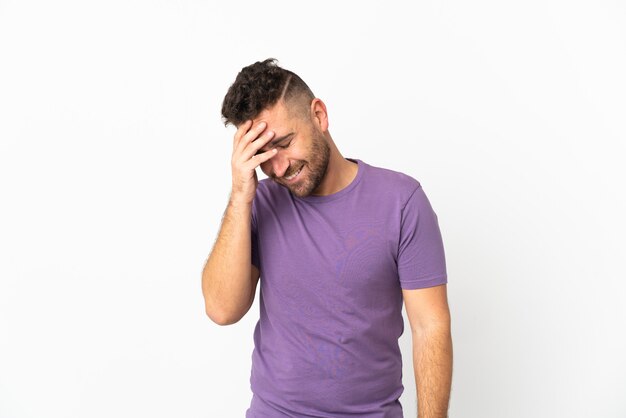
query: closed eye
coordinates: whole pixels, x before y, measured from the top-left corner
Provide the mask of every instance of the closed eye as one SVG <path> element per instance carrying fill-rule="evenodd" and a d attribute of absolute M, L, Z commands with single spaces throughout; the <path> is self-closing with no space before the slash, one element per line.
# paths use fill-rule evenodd
<path fill-rule="evenodd" d="M 277 148 L 281 148 L 283 149 L 288 147 L 291 143 L 291 140 L 289 143 L 283 146 L 279 145 L 278 144 Z"/>
<path fill-rule="evenodd" d="M 290 145 L 292 141 L 291 141 L 285 145 L 275 145 L 276 148 L 284 149 L 290 146 Z M 267 151 L 268 150 L 264 150 L 260 149 L 262 150 L 258 150 L 255 155 L 258 155 L 262 153 Z"/>

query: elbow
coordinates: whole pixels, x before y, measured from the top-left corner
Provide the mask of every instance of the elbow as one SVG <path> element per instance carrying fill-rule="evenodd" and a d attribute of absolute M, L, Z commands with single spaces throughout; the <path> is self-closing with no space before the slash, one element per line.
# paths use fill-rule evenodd
<path fill-rule="evenodd" d="M 440 321 L 431 323 L 427 325 L 418 327 L 416 328 L 412 328 L 412 333 L 413 337 L 421 339 L 433 337 L 439 337 L 442 335 L 451 335 L 451 325 L 449 320 L 447 321 Z"/>
<path fill-rule="evenodd" d="M 232 320 L 232 315 L 228 314 L 223 307 L 219 306 L 211 296 L 208 292 L 203 290 L 204 292 L 204 299 L 205 313 L 212 322 L 218 325 L 224 326 L 232 324 L 236 322 Z"/>
<path fill-rule="evenodd" d="M 213 322 L 218 325 L 223 326 L 231 325 L 236 323 L 242 318 L 237 318 L 231 315 L 227 315 L 223 313 L 217 312 L 212 311 L 207 308 L 206 310 L 206 314 L 209 318 Z"/>
<path fill-rule="evenodd" d="M 223 303 L 223 300 L 215 299 L 210 293 L 205 291 L 204 296 L 205 308 L 205 312 L 211 321 L 218 325 L 222 326 L 235 324 L 241 320 L 249 310 L 251 304 L 250 300 L 245 306 L 241 306 L 231 303 Z"/>

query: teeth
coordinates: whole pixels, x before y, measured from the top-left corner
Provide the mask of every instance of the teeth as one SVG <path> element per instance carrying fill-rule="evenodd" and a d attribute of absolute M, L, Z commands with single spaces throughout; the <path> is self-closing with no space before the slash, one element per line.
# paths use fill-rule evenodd
<path fill-rule="evenodd" d="M 302 168 L 302 166 L 297 172 L 292 175 L 288 177 L 285 177 L 286 180 L 290 180 L 297 176 L 300 172 Z"/>

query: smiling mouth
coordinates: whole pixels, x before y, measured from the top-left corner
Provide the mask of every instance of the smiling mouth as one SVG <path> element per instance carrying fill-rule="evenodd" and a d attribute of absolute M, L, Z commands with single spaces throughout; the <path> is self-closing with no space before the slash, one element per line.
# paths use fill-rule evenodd
<path fill-rule="evenodd" d="M 298 171 L 293 174 L 292 175 L 283 177 L 284 180 L 289 181 L 293 180 L 294 179 L 299 175 L 302 170 L 304 166 L 303 164 L 298 170 Z"/>

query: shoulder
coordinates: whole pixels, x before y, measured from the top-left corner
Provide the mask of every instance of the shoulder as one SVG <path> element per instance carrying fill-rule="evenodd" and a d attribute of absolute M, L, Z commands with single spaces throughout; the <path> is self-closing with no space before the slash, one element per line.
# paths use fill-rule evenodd
<path fill-rule="evenodd" d="M 368 180 L 368 186 L 375 189 L 376 194 L 383 198 L 396 201 L 400 204 L 406 203 L 417 189 L 421 188 L 421 184 L 417 179 L 410 175 L 399 171 L 367 164 Z"/>

